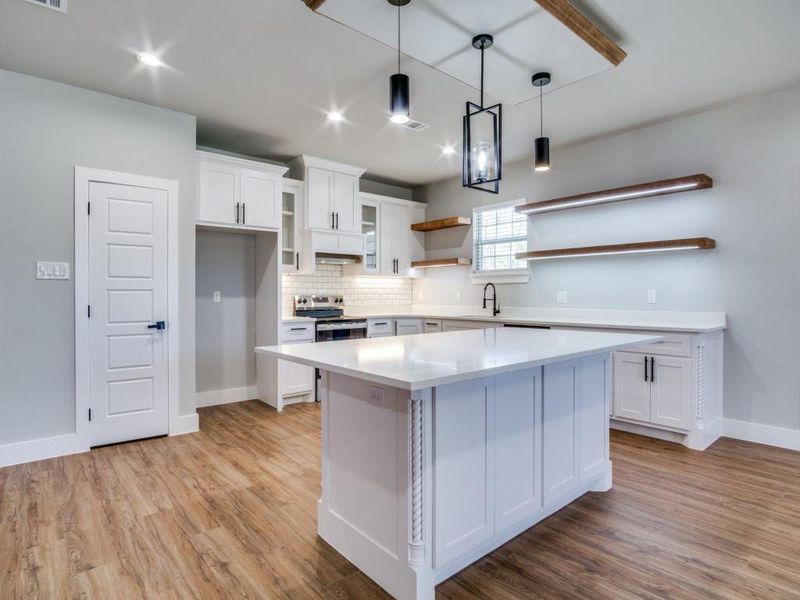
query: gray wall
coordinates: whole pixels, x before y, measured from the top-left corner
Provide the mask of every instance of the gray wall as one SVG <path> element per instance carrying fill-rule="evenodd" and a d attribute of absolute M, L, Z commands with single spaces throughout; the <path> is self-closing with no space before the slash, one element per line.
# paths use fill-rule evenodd
<path fill-rule="evenodd" d="M 180 182 L 180 351 L 181 415 L 195 412 L 194 327 L 194 186 L 195 117 L 58 83 L 0 70 L 0 291 L 0 444 L 47 437 L 75 431 L 74 368 L 74 281 L 36 281 L 35 260 L 73 261 L 74 166 L 83 166 L 174 179 Z"/>
<path fill-rule="evenodd" d="M 568 291 L 568 307 L 617 308 L 727 312 L 729 320 L 725 351 L 725 417 L 795 429 L 800 428 L 800 127 L 800 89 L 792 89 L 585 144 L 553 151 L 552 172 L 536 175 L 526 164 L 505 165 L 500 197 L 462 188 L 460 178 L 438 183 L 419 190 L 428 202 L 427 218 L 470 214 L 473 206 L 524 198 L 532 201 L 701 172 L 711 175 L 716 185 L 710 190 L 539 215 L 529 220 L 529 245 L 534 249 L 710 235 L 719 245 L 712 251 L 586 258 L 531 263 L 529 283 L 498 286 L 502 305 L 555 307 L 557 290 Z M 454 304 L 456 291 L 461 291 L 463 305 L 480 303 L 481 287 L 469 284 L 468 269 L 429 270 L 424 279 L 415 282 L 415 302 Z M 426 234 L 427 253 L 432 258 L 451 255 L 471 256 L 471 230 L 456 229 Z M 646 304 L 646 289 L 656 289 L 658 304 Z"/>
<path fill-rule="evenodd" d="M 251 386 L 256 384 L 254 348 L 255 344 L 255 236 L 239 234 L 198 231 L 196 241 L 196 337 L 197 392 L 201 392 Z M 221 292 L 221 303 L 213 303 L 214 290 Z"/>

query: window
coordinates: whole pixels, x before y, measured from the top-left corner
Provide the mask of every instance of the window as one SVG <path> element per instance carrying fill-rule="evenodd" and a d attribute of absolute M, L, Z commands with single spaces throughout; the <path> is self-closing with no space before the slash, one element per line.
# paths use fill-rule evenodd
<path fill-rule="evenodd" d="M 527 251 L 527 215 L 514 212 L 514 204 L 501 204 L 473 209 L 473 271 L 475 275 L 488 274 L 502 272 L 527 273 L 527 262 L 515 258 L 516 253 Z"/>

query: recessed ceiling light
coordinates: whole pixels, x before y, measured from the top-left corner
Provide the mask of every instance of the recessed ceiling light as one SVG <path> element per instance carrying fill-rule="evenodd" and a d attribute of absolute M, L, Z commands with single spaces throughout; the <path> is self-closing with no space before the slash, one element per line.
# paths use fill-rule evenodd
<path fill-rule="evenodd" d="M 327 117 L 328 121 L 335 122 L 340 122 L 344 120 L 344 117 L 342 113 L 338 111 L 331 111 L 327 113 Z"/>
<path fill-rule="evenodd" d="M 140 62 L 146 65 L 155 67 L 162 66 L 163 62 L 156 55 L 149 53 L 140 53 L 137 57 Z"/>
<path fill-rule="evenodd" d="M 450 145 L 447 145 L 442 148 L 442 154 L 445 155 L 454 155 L 456 152 L 454 146 Z"/>

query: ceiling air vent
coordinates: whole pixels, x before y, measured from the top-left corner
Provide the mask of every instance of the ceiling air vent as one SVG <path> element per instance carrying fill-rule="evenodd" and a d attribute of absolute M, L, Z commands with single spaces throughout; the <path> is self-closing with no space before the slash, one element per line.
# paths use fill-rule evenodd
<path fill-rule="evenodd" d="M 59 11 L 60 12 L 67 13 L 67 0 L 26 0 L 26 1 L 39 6 Z"/>
<path fill-rule="evenodd" d="M 426 129 L 430 126 L 429 125 L 421 122 L 409 119 L 410 120 L 403 124 L 401 124 L 398 126 L 405 128 L 418 131 Z"/>

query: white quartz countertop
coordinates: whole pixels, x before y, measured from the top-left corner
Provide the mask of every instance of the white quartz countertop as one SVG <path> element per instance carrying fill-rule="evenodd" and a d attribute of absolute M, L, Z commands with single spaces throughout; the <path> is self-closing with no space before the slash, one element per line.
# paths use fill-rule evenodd
<path fill-rule="evenodd" d="M 587 327 L 696 333 L 708 333 L 726 329 L 726 314 L 717 312 L 659 311 L 608 309 L 571 309 L 512 307 L 502 308 L 500 314 L 494 317 L 487 311 L 477 307 L 447 305 L 443 306 L 415 306 L 354 307 L 345 311 L 346 316 L 354 318 L 420 318 L 477 321 L 542 326 Z"/>
<path fill-rule="evenodd" d="M 402 389 L 416 390 L 568 360 L 610 351 L 628 346 L 645 344 L 663 340 L 661 336 L 611 332 L 595 332 L 501 328 L 379 338 L 261 347 L 254 349 L 258 353 Z"/>

